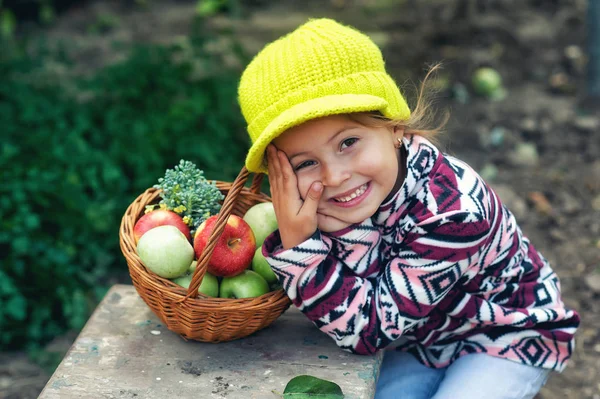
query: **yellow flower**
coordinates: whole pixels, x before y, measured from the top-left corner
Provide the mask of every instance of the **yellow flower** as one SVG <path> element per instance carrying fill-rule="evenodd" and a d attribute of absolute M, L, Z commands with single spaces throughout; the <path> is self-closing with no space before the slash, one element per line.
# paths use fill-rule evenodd
<path fill-rule="evenodd" d="M 176 213 L 180 214 L 184 212 L 184 211 L 188 209 L 183 205 L 181 205 L 173 209 Z"/>
<path fill-rule="evenodd" d="M 155 207 L 155 205 L 147 205 L 144 212 L 145 214 L 149 213 L 153 211 Z"/>
<path fill-rule="evenodd" d="M 192 220 L 190 216 L 184 216 L 183 219 L 183 221 L 186 225 L 191 226 L 192 224 Z"/>
<path fill-rule="evenodd" d="M 160 209 L 163 210 L 168 210 L 168 208 L 167 204 L 163 203 L 160 204 Z"/>

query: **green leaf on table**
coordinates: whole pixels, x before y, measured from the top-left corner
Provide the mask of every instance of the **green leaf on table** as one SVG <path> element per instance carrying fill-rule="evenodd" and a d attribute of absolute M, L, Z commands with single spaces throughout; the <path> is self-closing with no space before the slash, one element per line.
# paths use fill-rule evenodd
<path fill-rule="evenodd" d="M 333 382 L 325 380 L 309 375 L 301 375 L 295 377 L 289 381 L 284 390 L 283 395 L 284 399 L 343 399 L 344 397 L 340 386 Z"/>

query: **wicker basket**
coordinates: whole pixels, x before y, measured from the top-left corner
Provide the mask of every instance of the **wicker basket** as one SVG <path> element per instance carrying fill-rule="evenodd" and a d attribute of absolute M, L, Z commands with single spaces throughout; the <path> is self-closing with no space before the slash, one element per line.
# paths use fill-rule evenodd
<path fill-rule="evenodd" d="M 266 327 L 279 317 L 292 304 L 282 288 L 255 298 L 239 299 L 212 298 L 198 293 L 198 288 L 204 275 L 215 245 L 224 228 L 230 214 L 241 216 L 252 206 L 258 203 L 271 201 L 268 196 L 260 192 L 260 186 L 263 174 L 255 174 L 250 188 L 244 187 L 249 175 L 244 167 L 233 183 L 216 181 L 216 185 L 225 196 L 223 204 L 214 230 L 205 249 L 198 260 L 197 267 L 188 290 L 149 271 L 142 263 L 137 253 L 133 230 L 136 221 L 144 214 L 145 206 L 159 201 L 159 190 L 151 188 L 142 193 L 128 208 L 123 216 L 119 232 L 121 249 L 126 259 L 133 284 L 143 300 L 171 331 L 178 333 L 185 339 L 207 342 L 222 342 L 242 338 Z"/>

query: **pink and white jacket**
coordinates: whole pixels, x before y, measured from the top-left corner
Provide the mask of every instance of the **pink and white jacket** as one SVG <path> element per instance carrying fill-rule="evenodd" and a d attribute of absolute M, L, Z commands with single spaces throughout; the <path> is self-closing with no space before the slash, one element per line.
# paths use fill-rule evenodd
<path fill-rule="evenodd" d="M 425 365 L 436 368 L 445 367 L 461 356 L 472 353 L 484 353 L 534 366 L 562 371 L 574 348 L 574 334 L 579 324 L 579 316 L 575 311 L 565 308 L 560 295 L 560 283 L 554 271 L 523 235 L 513 216 L 490 187 L 466 163 L 440 152 L 424 137 L 406 135 L 402 141 L 408 154 L 406 178 L 400 190 L 369 219 L 340 231 L 327 234 L 317 230 L 313 236 L 296 247 L 283 250 L 278 230 L 265 241 L 263 252 L 293 303 L 321 330 L 331 336 L 342 349 L 361 354 L 371 354 L 403 338 L 399 349 L 411 352 Z"/>

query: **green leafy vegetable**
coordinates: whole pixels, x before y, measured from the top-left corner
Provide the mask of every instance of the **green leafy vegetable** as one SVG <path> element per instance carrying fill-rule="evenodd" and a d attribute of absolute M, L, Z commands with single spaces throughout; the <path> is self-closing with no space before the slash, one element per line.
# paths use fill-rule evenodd
<path fill-rule="evenodd" d="M 225 197 L 216 186 L 214 181 L 208 181 L 204 176 L 203 171 L 198 169 L 191 161 L 180 160 L 180 163 L 173 169 L 168 169 L 163 178 L 159 178 L 158 183 L 153 187 L 162 189 L 160 205 L 181 215 L 186 223 L 191 227 L 192 234 L 197 229 L 200 224 L 210 216 L 218 213 L 221 207 L 220 201 Z"/>
<path fill-rule="evenodd" d="M 325 380 L 309 375 L 301 375 L 295 377 L 289 381 L 284 390 L 283 395 L 284 399 L 343 399 L 344 395 L 339 385 L 333 382 Z"/>

